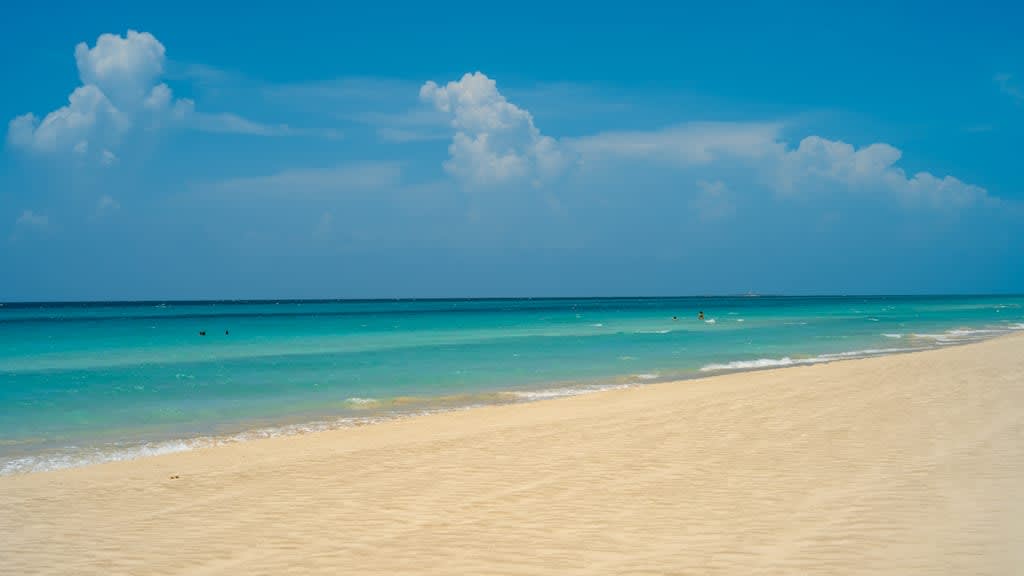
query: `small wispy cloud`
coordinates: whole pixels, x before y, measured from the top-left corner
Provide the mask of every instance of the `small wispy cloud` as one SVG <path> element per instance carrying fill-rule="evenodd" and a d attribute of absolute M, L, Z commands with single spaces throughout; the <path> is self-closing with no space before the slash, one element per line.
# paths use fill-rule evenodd
<path fill-rule="evenodd" d="M 118 201 L 108 194 L 103 194 L 97 201 L 95 216 L 98 217 L 111 213 L 120 209 L 120 205 Z"/>
<path fill-rule="evenodd" d="M 260 136 L 319 136 L 334 139 L 341 138 L 341 133 L 336 130 L 328 130 L 297 128 L 286 124 L 270 124 L 257 122 L 231 113 L 210 114 L 200 113 L 194 113 L 192 120 L 192 127 L 197 130 L 210 133 L 221 133 Z"/>
<path fill-rule="evenodd" d="M 172 79 L 189 81 L 194 85 L 206 87 L 212 87 L 231 82 L 236 83 L 244 77 L 239 74 L 200 63 L 168 60 L 167 65 L 167 76 Z"/>
<path fill-rule="evenodd" d="M 50 218 L 45 214 L 40 214 L 32 210 L 25 209 L 20 213 L 14 221 L 14 227 L 11 231 L 8 241 L 13 242 L 34 237 L 40 237 L 44 236 L 50 232 Z"/>
<path fill-rule="evenodd" d="M 332 212 L 327 211 L 323 212 L 313 227 L 312 232 L 313 238 L 322 240 L 327 239 L 332 235 L 334 217 Z"/>
<path fill-rule="evenodd" d="M 735 206 L 731 198 L 732 194 L 727 185 L 721 181 L 706 181 L 702 180 L 697 182 L 697 191 L 691 202 L 691 206 L 703 221 L 715 221 L 725 219 L 733 215 L 735 211 Z"/>
<path fill-rule="evenodd" d="M 385 113 L 373 112 L 360 114 L 350 117 L 350 119 L 375 128 L 378 138 L 387 142 L 401 143 L 449 139 L 451 135 L 451 121 L 447 115 L 431 107 L 419 106 L 407 111 L 398 113 Z"/>
<path fill-rule="evenodd" d="M 15 221 L 9 240 L 11 242 L 18 242 L 22 237 L 41 236 L 50 230 L 51 221 L 47 215 L 37 213 L 29 209 L 24 209 Z"/>
<path fill-rule="evenodd" d="M 298 103 L 307 108 L 331 107 L 337 110 L 342 105 L 366 104 L 387 105 L 395 105 L 409 101 L 409 94 L 415 94 L 417 83 L 407 80 L 390 78 L 360 77 L 347 77 L 325 81 L 289 84 L 261 84 L 257 88 L 264 99 L 281 106 L 293 106 Z"/>
<path fill-rule="evenodd" d="M 725 157 L 756 159 L 776 154 L 780 146 L 779 140 L 783 125 L 778 123 L 694 122 L 651 131 L 606 132 L 568 140 L 567 144 L 579 152 L 584 158 L 601 160 L 610 157 L 641 159 L 656 159 L 680 165 L 705 165 Z"/>
<path fill-rule="evenodd" d="M 49 224 L 49 219 L 47 215 L 38 214 L 31 210 L 26 209 L 20 214 L 15 223 L 16 226 L 35 228 L 46 228 Z"/>
<path fill-rule="evenodd" d="M 1024 91 L 1016 83 L 1012 75 L 1008 73 L 998 73 L 993 78 L 1001 92 L 1009 96 L 1019 104 L 1024 102 Z"/>
<path fill-rule="evenodd" d="M 399 163 L 374 162 L 338 166 L 329 168 L 291 169 L 261 176 L 234 178 L 200 184 L 199 189 L 227 193 L 239 193 L 272 196 L 292 196 L 325 194 L 376 190 L 396 186 L 400 180 L 401 171 Z"/>

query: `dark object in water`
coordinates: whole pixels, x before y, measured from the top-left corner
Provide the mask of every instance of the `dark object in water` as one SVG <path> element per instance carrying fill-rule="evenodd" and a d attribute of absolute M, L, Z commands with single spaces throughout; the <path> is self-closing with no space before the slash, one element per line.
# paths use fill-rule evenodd
<path fill-rule="evenodd" d="M 201 336 L 205 336 L 206 334 L 206 332 L 204 331 L 200 331 L 199 334 Z"/>
<path fill-rule="evenodd" d="M 225 330 L 224 334 L 227 335 L 229 335 L 229 331 L 227 330 Z"/>

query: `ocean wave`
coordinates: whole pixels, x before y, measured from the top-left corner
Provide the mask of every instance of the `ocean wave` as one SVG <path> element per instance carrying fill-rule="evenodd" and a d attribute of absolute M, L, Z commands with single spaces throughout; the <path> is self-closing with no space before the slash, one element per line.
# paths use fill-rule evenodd
<path fill-rule="evenodd" d="M 363 408 L 377 405 L 380 403 L 379 400 L 372 398 L 350 397 L 345 400 L 345 404 L 349 405 L 351 407 L 359 408 Z"/>
<path fill-rule="evenodd" d="M 189 451 L 199 447 L 215 445 L 210 439 L 178 440 L 146 444 L 142 446 L 91 450 L 83 452 L 71 449 L 67 452 L 20 457 L 9 460 L 0 465 L 0 475 L 6 475 L 46 471 L 84 466 L 98 463 L 130 460 L 142 457 Z"/>
<path fill-rule="evenodd" d="M 634 334 L 666 334 L 671 332 L 671 330 L 667 329 L 661 330 L 643 330 L 635 331 Z"/>
<path fill-rule="evenodd" d="M 373 424 L 389 420 L 451 410 L 425 410 L 400 414 L 393 414 L 374 417 L 347 417 L 296 424 L 266 427 L 220 436 L 204 436 L 147 443 L 138 445 L 114 444 L 85 449 L 73 446 L 42 454 L 14 458 L 0 462 L 0 476 L 16 474 L 40 472 L 112 462 L 132 460 L 145 457 L 165 455 L 239 443 L 259 439 L 298 435 Z"/>
<path fill-rule="evenodd" d="M 629 384 L 616 384 L 612 385 L 600 385 L 573 387 L 554 388 L 530 391 L 517 391 L 508 393 L 517 398 L 529 401 L 569 397 L 598 392 L 629 388 L 633 386 Z"/>
<path fill-rule="evenodd" d="M 41 454 L 0 460 L 0 476 L 47 471 L 171 454 L 268 438 L 300 435 L 374 424 L 434 414 L 458 411 L 488 405 L 524 402 L 573 396 L 632 387 L 638 383 L 570 386 L 537 390 L 496 392 L 437 397 L 400 397 L 383 400 L 356 397 L 348 398 L 345 402 L 350 408 L 386 406 L 407 408 L 366 416 L 351 416 L 317 420 L 309 422 L 265 427 L 219 436 L 204 436 L 138 444 L 118 443 L 86 448 L 71 446 Z M 637 374 L 635 378 L 644 380 L 657 374 Z M 420 409 L 408 409 L 411 405 Z"/>
<path fill-rule="evenodd" d="M 915 351 L 923 348 L 899 348 L 868 349 L 844 352 L 824 354 L 812 357 L 802 358 L 793 358 L 788 356 L 780 358 L 763 358 L 752 360 L 739 360 L 723 363 L 715 363 L 706 365 L 700 368 L 701 372 L 757 369 L 798 365 L 823 363 L 846 359 L 850 359 L 894 353 Z"/>
<path fill-rule="evenodd" d="M 981 340 L 992 336 L 1006 333 L 1013 328 L 1003 329 L 998 329 L 988 328 L 986 329 L 956 329 L 950 330 L 940 333 L 914 333 L 910 335 L 912 338 L 933 341 L 940 345 L 945 344 L 958 343 Z"/>
<path fill-rule="evenodd" d="M 716 323 L 716 319 L 712 318 L 705 320 L 705 323 L 708 324 L 714 324 Z"/>
<path fill-rule="evenodd" d="M 897 333 L 883 333 L 882 336 L 888 338 L 899 339 L 903 338 L 903 334 Z"/>
<path fill-rule="evenodd" d="M 651 380 L 656 379 L 661 375 L 657 373 L 643 373 L 639 374 L 635 374 L 631 376 L 640 380 Z"/>
<path fill-rule="evenodd" d="M 729 370 L 737 370 L 772 367 L 791 366 L 797 362 L 789 357 L 784 357 L 777 359 L 763 358 L 754 360 L 734 361 L 723 363 L 708 364 L 700 368 L 701 372 Z"/>

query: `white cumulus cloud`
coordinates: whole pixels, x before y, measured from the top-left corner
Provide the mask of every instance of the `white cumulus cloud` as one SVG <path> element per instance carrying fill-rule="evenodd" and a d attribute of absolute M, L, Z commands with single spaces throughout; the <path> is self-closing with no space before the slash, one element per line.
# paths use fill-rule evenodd
<path fill-rule="evenodd" d="M 129 109 L 154 99 L 166 106 L 170 101 L 170 93 L 166 86 L 157 82 L 164 69 L 165 48 L 151 33 L 129 30 L 124 37 L 112 34 L 102 34 L 91 49 L 84 41 L 75 47 L 75 57 L 80 79 L 85 86 L 96 86 L 120 109 Z"/>
<path fill-rule="evenodd" d="M 164 74 L 166 58 L 164 45 L 150 33 L 130 30 L 124 35 L 101 34 L 93 47 L 83 42 L 75 47 L 75 58 L 81 84 L 68 96 L 68 103 L 40 118 L 31 113 L 18 116 L 9 122 L 7 139 L 15 147 L 42 153 L 69 150 L 80 156 L 94 154 L 97 161 L 106 165 L 116 163 L 117 157 L 112 150 L 127 133 L 136 128 L 152 129 L 175 123 L 203 131 L 264 135 L 293 134 L 287 126 L 267 126 L 229 113 L 213 114 L 196 112 L 193 100 L 174 97 L 171 88 L 160 80 Z"/>
<path fill-rule="evenodd" d="M 939 177 L 924 171 L 909 176 L 898 164 L 903 152 L 888 143 L 876 143 L 858 148 L 845 142 L 811 134 L 793 146 L 783 138 L 784 124 L 776 122 L 693 122 L 651 131 L 619 131 L 561 140 L 544 135 L 536 125 L 530 112 L 508 101 L 491 78 L 478 71 L 442 86 L 430 80 L 420 88 L 420 99 L 448 117 L 454 133 L 445 170 L 470 185 L 484 186 L 525 179 L 538 183 L 565 170 L 571 157 L 583 170 L 618 163 L 652 162 L 701 173 L 694 208 L 708 218 L 726 218 L 734 208 L 730 193 L 719 178 L 737 168 L 756 174 L 761 183 L 781 195 L 811 194 L 837 189 L 853 193 L 881 193 L 905 203 L 955 208 L 988 198 L 987 190 L 950 176 Z"/>
<path fill-rule="evenodd" d="M 650 131 L 617 131 L 560 140 L 544 135 L 536 125 L 530 112 L 508 101 L 491 78 L 478 71 L 442 86 L 430 80 L 419 89 L 420 99 L 447 116 L 454 131 L 445 170 L 466 183 L 479 186 L 494 185 L 523 178 L 538 183 L 567 169 L 571 157 L 578 168 L 603 170 L 624 163 L 650 162 L 700 173 L 696 208 L 713 217 L 726 217 L 734 208 L 728 190 L 719 178 L 738 168 L 756 175 L 761 184 L 781 195 L 811 194 L 838 189 L 854 193 L 881 193 L 903 202 L 955 208 L 991 198 L 985 189 L 950 176 L 937 176 L 925 171 L 909 175 L 898 165 L 903 152 L 888 143 L 875 143 L 858 148 L 845 142 L 813 135 L 802 138 L 794 148 L 783 136 L 783 122 L 692 122 Z M 1009 77 L 996 77 L 1005 84 Z"/>
<path fill-rule="evenodd" d="M 16 117 L 9 123 L 8 140 L 12 145 L 39 152 L 52 152 L 69 148 L 79 154 L 86 154 L 95 149 L 101 162 L 108 164 L 115 158 L 110 150 L 145 115 L 157 121 L 163 117 L 181 117 L 192 107 L 191 101 L 175 100 L 168 85 L 158 82 L 164 68 L 165 48 L 152 34 L 129 30 L 125 36 L 102 34 L 91 49 L 84 41 L 75 47 L 75 57 L 81 84 L 68 97 L 68 104 L 51 112 L 41 119 L 31 113 Z"/>
<path fill-rule="evenodd" d="M 824 183 L 838 184 L 851 191 L 883 191 L 907 202 L 921 202 L 937 207 L 957 207 L 967 205 L 987 197 L 986 189 L 962 181 L 952 176 L 938 177 L 923 171 L 909 177 L 904 170 L 896 165 L 902 156 L 902 151 L 888 144 L 878 142 L 858 149 L 846 142 L 829 140 L 818 136 L 810 136 L 802 139 L 797 148 L 785 150 L 777 162 L 779 190 L 788 193 L 800 193 L 814 189 Z"/>
<path fill-rule="evenodd" d="M 558 143 L 538 130 L 530 113 L 510 102 L 500 93 L 495 82 L 479 71 L 442 86 L 432 81 L 427 82 L 420 88 L 420 98 L 448 116 L 455 132 L 449 148 L 450 159 L 445 163 L 446 170 L 467 184 L 476 185 L 497 184 L 526 178 L 536 184 L 558 173 L 565 164 L 565 157 Z"/>
<path fill-rule="evenodd" d="M 795 148 L 781 137 L 781 124 L 703 122 L 686 124 L 656 131 L 603 133 L 566 142 L 580 157 L 584 165 L 638 160 L 653 161 L 684 169 L 699 169 L 711 177 L 740 167 L 752 171 L 770 188 L 783 195 L 813 194 L 823 190 L 841 189 L 853 193 L 886 193 L 901 201 L 941 207 L 958 207 L 985 199 L 988 193 L 984 188 L 966 183 L 952 176 L 939 177 L 927 172 L 909 175 L 897 165 L 903 153 L 893 145 L 876 143 L 858 148 L 845 142 L 813 135 L 803 138 Z"/>

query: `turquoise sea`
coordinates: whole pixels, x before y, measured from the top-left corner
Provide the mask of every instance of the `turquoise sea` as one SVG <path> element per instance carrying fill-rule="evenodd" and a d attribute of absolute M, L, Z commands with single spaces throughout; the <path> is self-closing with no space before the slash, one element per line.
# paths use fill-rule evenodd
<path fill-rule="evenodd" d="M 190 449 L 197 446 L 367 423 L 413 414 L 485 404 L 520 402 L 737 370 L 812 363 L 954 345 L 1024 329 L 1024 296 L 937 297 L 741 297 L 330 301 L 271 301 L 0 304 L 0 473 L 9 474 Z"/>

